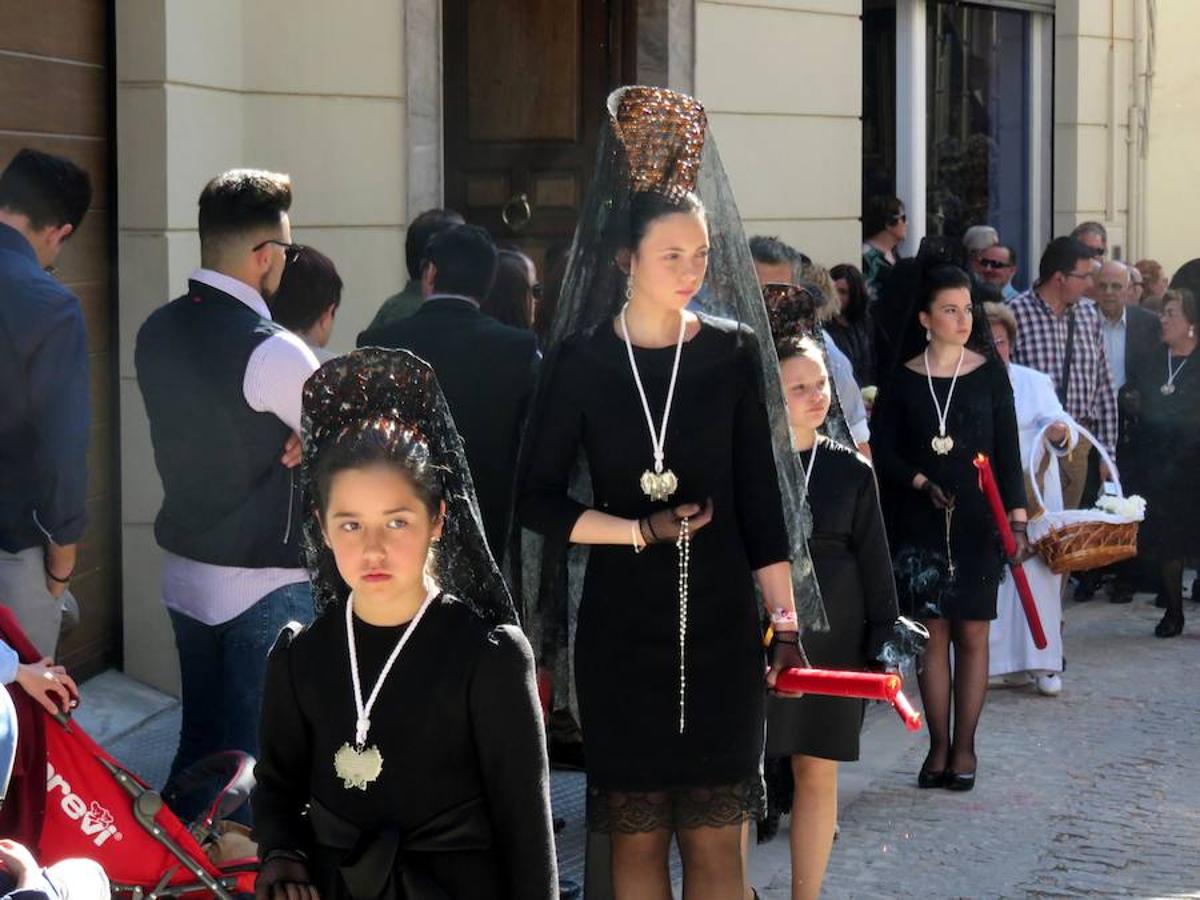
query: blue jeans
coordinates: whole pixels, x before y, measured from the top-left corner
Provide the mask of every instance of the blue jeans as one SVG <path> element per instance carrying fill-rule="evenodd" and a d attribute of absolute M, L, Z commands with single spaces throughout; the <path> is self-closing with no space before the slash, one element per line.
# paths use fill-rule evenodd
<path fill-rule="evenodd" d="M 311 585 L 306 581 L 278 588 L 230 621 L 211 626 L 169 609 L 180 660 L 182 691 L 182 717 L 179 747 L 171 768 L 171 778 L 195 762 L 217 751 L 235 749 L 257 756 L 260 709 L 268 654 L 283 626 L 294 620 L 306 625 L 314 618 Z M 178 815 L 187 819 L 200 810 L 175 810 Z"/>

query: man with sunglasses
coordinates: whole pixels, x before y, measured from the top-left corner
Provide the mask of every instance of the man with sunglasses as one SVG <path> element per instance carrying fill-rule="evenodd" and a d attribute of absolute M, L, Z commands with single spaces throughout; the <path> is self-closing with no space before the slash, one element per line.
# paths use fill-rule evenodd
<path fill-rule="evenodd" d="M 1117 401 L 1106 353 L 1100 313 L 1095 303 L 1084 298 L 1093 278 L 1094 250 L 1074 237 L 1059 237 L 1050 242 L 1040 259 L 1038 279 L 1031 289 L 1007 301 L 1018 323 L 1017 338 L 1012 351 L 1012 361 L 1049 374 L 1067 413 L 1101 440 L 1111 455 L 1115 450 L 1118 433 Z M 1084 497 L 1089 471 L 1089 444 L 1083 437 L 1074 452 L 1060 460 L 1065 508 L 1079 508 L 1083 500 L 1089 507 L 1093 499 Z M 1098 481 L 1098 463 L 1093 463 L 1093 480 Z"/>
<path fill-rule="evenodd" d="M 271 320 L 268 303 L 278 289 L 285 266 L 300 250 L 292 243 L 289 215 L 292 194 L 289 176 L 256 170 L 231 170 L 209 181 L 199 197 L 200 268 L 191 274 L 186 293 L 152 313 L 138 333 L 135 354 L 137 377 L 147 411 L 156 464 L 163 486 L 163 502 L 155 522 L 155 538 L 164 551 L 161 591 L 176 635 L 182 682 L 181 740 L 171 771 L 172 780 L 190 764 L 217 750 L 236 749 L 257 754 L 257 725 L 267 653 L 283 625 L 292 620 L 307 622 L 312 618 L 311 590 L 301 558 L 302 511 L 297 473 L 302 388 L 319 363 L 302 339 Z M 176 810 L 187 819 L 196 810 Z"/>
<path fill-rule="evenodd" d="M 1000 289 L 1004 300 L 1007 301 L 1017 296 L 1019 292 L 1011 283 L 1016 270 L 1017 258 L 1015 250 L 1002 244 L 997 244 L 980 251 L 971 260 L 971 268 L 977 278 Z"/>

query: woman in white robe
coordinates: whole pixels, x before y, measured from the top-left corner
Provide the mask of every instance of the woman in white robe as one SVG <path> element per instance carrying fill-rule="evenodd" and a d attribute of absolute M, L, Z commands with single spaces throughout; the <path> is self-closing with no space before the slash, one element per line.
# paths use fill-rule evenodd
<path fill-rule="evenodd" d="M 1053 696 L 1060 692 L 1063 663 L 1062 622 L 1062 576 L 1053 574 L 1038 555 L 1023 564 L 1047 639 L 1047 646 L 1039 651 L 1034 645 L 1011 573 L 1006 569 L 999 587 L 997 602 L 997 617 L 991 624 L 989 643 L 989 677 L 1005 676 L 1008 683 L 1019 684 L 1034 680 L 1040 693 Z M 1029 464 L 1034 442 L 1044 427 L 1051 426 L 1043 438 L 1050 454 L 1061 457 L 1074 448 L 1078 440 L 1076 425 L 1063 408 L 1049 376 L 1036 370 L 1010 363 L 1010 349 L 1016 338 L 1017 325 L 1012 313 L 1002 304 L 987 303 L 985 307 L 998 353 L 1005 361 L 1014 395 L 1021 453 L 1028 485 L 1031 476 Z M 1062 497 L 1058 464 L 1043 465 L 1039 482 L 1046 505 L 1061 509 Z M 1030 519 L 1041 511 L 1034 509 L 1036 495 L 1029 490 Z"/>

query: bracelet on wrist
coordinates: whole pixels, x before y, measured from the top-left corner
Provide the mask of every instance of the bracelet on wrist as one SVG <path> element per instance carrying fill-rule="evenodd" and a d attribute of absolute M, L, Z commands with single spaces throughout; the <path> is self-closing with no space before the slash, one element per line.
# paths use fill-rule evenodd
<path fill-rule="evenodd" d="M 45 575 L 54 582 L 60 584 L 69 584 L 74 574 L 73 568 L 65 577 L 60 577 L 54 574 L 50 569 L 48 563 L 44 567 Z"/>
<path fill-rule="evenodd" d="M 789 609 L 782 607 L 778 607 L 771 612 L 770 617 L 771 622 L 774 627 L 785 626 L 796 626 L 798 623 L 797 615 L 794 609 Z"/>

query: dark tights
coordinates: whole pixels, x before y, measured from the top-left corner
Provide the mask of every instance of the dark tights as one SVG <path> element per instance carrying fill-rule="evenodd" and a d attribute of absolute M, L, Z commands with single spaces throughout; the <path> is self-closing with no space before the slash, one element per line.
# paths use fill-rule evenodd
<path fill-rule="evenodd" d="M 1183 619 L 1182 600 L 1182 581 L 1184 565 L 1182 560 L 1172 560 L 1160 563 L 1159 571 L 1162 595 L 1166 603 L 1165 618 Z"/>
<path fill-rule="evenodd" d="M 946 620 L 940 619 L 924 619 L 923 624 L 929 629 L 930 637 L 919 665 L 918 680 L 930 737 L 930 749 L 923 766 L 927 771 L 936 772 L 948 769 L 957 773 L 974 773 L 976 766 L 974 738 L 987 690 L 989 621 Z M 954 653 L 953 677 L 950 658 L 952 645 Z M 953 737 L 951 737 L 951 709 L 953 703 Z"/>

